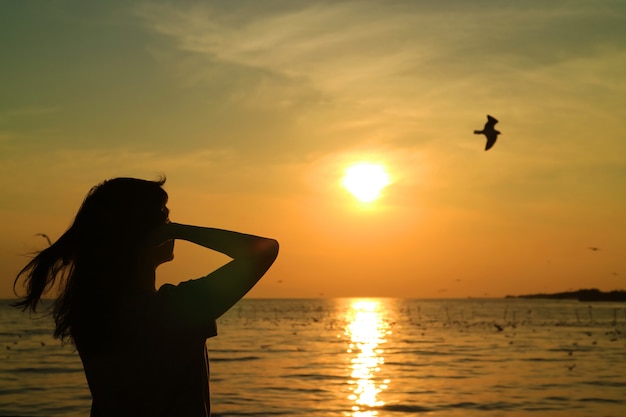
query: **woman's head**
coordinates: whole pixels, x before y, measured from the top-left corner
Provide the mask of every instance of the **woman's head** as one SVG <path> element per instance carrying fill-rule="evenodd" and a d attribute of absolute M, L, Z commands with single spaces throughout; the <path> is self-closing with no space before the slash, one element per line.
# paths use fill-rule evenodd
<path fill-rule="evenodd" d="M 168 211 L 166 207 L 168 196 L 162 186 L 166 180 L 150 181 L 132 178 L 114 178 L 106 181 L 92 188 L 85 199 L 75 218 L 74 222 L 68 231 L 73 239 L 80 242 L 79 250 L 123 254 L 135 256 L 140 249 L 151 232 L 158 226 L 168 221 Z"/>
<path fill-rule="evenodd" d="M 167 194 L 162 187 L 166 179 L 153 181 L 131 178 L 115 178 L 103 182 L 90 190 L 69 229 L 52 245 L 38 253 L 18 274 L 15 284 L 23 277 L 27 294 L 14 306 L 35 310 L 43 293 L 53 286 L 55 280 L 60 279 L 60 294 L 55 303 L 53 312 L 56 323 L 55 336 L 62 338 L 75 338 L 76 334 L 106 323 L 103 313 L 115 303 L 115 298 L 137 284 L 135 273 L 145 251 L 148 238 L 155 229 L 168 221 Z M 93 322 L 99 316 L 101 323 Z"/>

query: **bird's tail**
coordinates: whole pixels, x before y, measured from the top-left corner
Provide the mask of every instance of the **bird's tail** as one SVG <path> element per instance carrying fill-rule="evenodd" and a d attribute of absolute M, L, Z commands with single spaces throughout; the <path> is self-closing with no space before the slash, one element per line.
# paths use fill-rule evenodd
<path fill-rule="evenodd" d="M 482 134 L 483 132 L 478 130 L 474 130 L 474 134 Z"/>

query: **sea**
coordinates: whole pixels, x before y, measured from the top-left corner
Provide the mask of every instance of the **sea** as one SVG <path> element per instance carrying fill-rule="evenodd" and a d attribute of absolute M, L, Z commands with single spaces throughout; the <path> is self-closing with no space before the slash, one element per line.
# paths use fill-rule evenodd
<path fill-rule="evenodd" d="M 485 299 L 430 299 L 342 298 L 334 299 L 244 299 L 218 320 L 218 336 L 207 341 L 210 357 L 213 416 L 405 417 L 409 416 L 458 417 L 493 417 L 497 416 L 626 417 L 626 303 L 582 302 L 573 300 Z M 89 416 L 90 396 L 79 358 L 73 347 L 53 339 L 51 318 L 35 318 L 9 306 L 10 300 L 0 301 L 0 416 Z"/>

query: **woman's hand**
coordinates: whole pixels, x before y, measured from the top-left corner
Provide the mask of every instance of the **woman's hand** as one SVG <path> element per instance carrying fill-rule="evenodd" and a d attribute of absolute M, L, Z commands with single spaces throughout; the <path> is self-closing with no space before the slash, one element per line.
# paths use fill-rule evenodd
<path fill-rule="evenodd" d="M 153 248 L 158 247 L 162 245 L 167 242 L 176 238 L 176 231 L 178 224 L 169 222 L 164 224 L 157 227 L 147 239 L 147 248 Z"/>

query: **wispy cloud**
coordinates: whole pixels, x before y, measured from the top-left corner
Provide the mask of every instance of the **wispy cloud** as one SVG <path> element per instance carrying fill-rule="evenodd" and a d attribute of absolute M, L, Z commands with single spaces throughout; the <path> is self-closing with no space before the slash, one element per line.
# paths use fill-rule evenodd
<path fill-rule="evenodd" d="M 46 115 L 59 112 L 62 109 L 54 107 L 47 107 L 43 108 L 16 108 L 5 111 L 0 113 L 0 124 L 23 117 L 28 117 L 26 118 L 35 117 L 41 115 Z"/>
<path fill-rule="evenodd" d="M 624 8 L 598 7 L 579 2 L 574 8 L 570 2 L 538 3 L 533 7 L 510 4 L 505 7 L 495 7 L 489 2 L 472 3 L 448 2 L 433 6 L 431 2 L 290 2 L 288 7 L 267 9 L 236 7 L 222 2 L 184 7 L 147 3 L 137 9 L 147 27 L 171 40 L 178 50 L 187 54 L 186 78 L 232 86 L 229 99 L 248 106 L 283 107 L 297 106 L 297 112 L 323 115 L 330 129 L 351 128 L 373 140 L 382 133 L 399 138 L 414 135 L 417 121 L 433 120 L 443 130 L 441 119 L 453 111 L 461 121 L 467 109 L 512 98 L 513 93 L 527 100 L 555 89 L 553 96 L 565 89 L 579 92 L 588 83 L 609 85 L 618 81 L 620 90 L 625 84 L 612 69 L 624 64 L 623 54 L 619 54 L 619 34 L 625 30 L 618 24 L 625 14 Z M 227 83 L 235 75 L 238 82 Z"/>
<path fill-rule="evenodd" d="M 443 7 L 432 7 L 426 2 L 295 2 L 293 7 L 262 13 L 258 9 L 233 6 L 225 10 L 206 4 L 185 8 L 146 3 L 136 11 L 151 29 L 172 39 L 179 49 L 209 56 L 215 60 L 268 70 L 287 76 L 309 77 L 329 87 L 345 88 L 355 83 L 399 75 L 434 61 L 467 62 L 495 66 L 517 55 L 518 63 L 537 64 L 544 58 L 552 62 L 580 54 L 601 45 L 620 45 L 617 35 L 624 32 L 619 25 L 621 11 L 582 4 L 572 7 L 570 2 L 530 7 L 489 7 L 489 2 L 466 8 L 459 2 Z M 470 66 L 459 69 L 467 72 Z M 626 13 L 622 7 L 621 18 Z"/>

